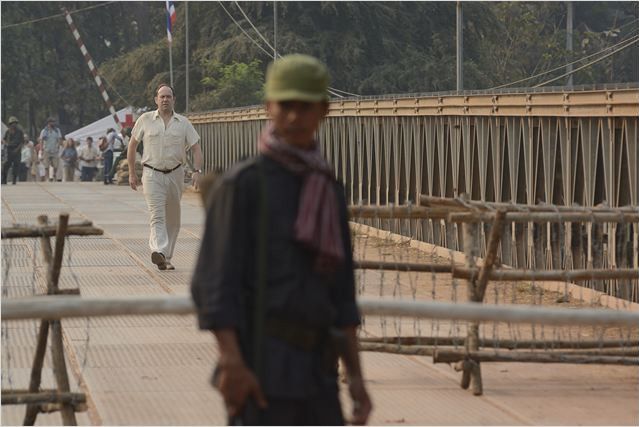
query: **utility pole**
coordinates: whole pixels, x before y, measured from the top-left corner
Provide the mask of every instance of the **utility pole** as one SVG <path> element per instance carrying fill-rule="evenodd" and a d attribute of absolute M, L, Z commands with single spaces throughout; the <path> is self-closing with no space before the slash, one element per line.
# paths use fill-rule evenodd
<path fill-rule="evenodd" d="M 573 5 L 572 1 L 566 1 L 567 13 L 566 41 L 566 48 L 568 55 L 568 62 L 571 62 L 573 57 Z M 567 84 L 568 88 L 573 86 L 573 75 L 571 74 L 568 77 Z M 566 73 L 572 73 L 573 65 L 569 63 L 566 67 Z"/>
<path fill-rule="evenodd" d="M 274 49 L 273 58 L 274 62 L 277 58 L 277 2 L 275 1 L 273 2 L 274 12 L 274 42 L 273 47 Z"/>
<path fill-rule="evenodd" d="M 185 110 L 188 114 L 189 110 L 189 23 L 188 19 L 189 15 L 188 10 L 188 1 L 185 1 L 185 62 L 185 74 L 186 72 L 185 81 L 185 92 L 186 96 L 185 101 Z"/>
<path fill-rule="evenodd" d="M 456 65 L 456 86 L 458 92 L 463 90 L 463 14 L 461 1 L 457 1 L 456 8 L 456 56 L 457 60 Z"/>

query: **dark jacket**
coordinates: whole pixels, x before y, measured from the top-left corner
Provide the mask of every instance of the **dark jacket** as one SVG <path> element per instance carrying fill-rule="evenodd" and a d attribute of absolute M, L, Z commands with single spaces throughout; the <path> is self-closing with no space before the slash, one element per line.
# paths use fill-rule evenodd
<path fill-rule="evenodd" d="M 21 153 L 21 149 L 24 142 L 24 134 L 22 130 L 18 126 L 13 133 L 10 128 L 6 131 L 3 139 L 7 142 L 7 154 L 11 156 L 19 156 Z"/>
<path fill-rule="evenodd" d="M 260 186 L 258 164 L 262 164 L 262 172 L 266 182 L 267 208 L 267 277 L 264 304 L 265 319 L 276 319 L 315 331 L 360 324 L 359 314 L 356 306 L 351 243 L 343 187 L 336 183 L 346 261 L 334 274 L 326 275 L 314 271 L 314 255 L 294 239 L 293 229 L 297 213 L 303 178 L 294 174 L 270 158 L 260 155 L 237 165 L 217 180 L 207 204 L 207 220 L 199 256 L 193 278 L 191 291 L 197 309 L 200 328 L 210 330 L 231 328 L 236 330 L 246 359 L 250 359 L 255 301 L 256 263 Z M 322 368 L 321 351 L 305 351 L 266 333 L 264 341 L 262 387 L 267 395 L 285 398 L 302 398 L 315 394 L 320 387 L 335 387 L 335 372 L 327 372 Z"/>

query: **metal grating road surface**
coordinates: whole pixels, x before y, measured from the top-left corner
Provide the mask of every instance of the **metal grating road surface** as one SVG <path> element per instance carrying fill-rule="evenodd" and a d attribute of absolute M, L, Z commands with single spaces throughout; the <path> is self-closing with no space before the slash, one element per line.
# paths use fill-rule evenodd
<path fill-rule="evenodd" d="M 483 364 L 485 395 L 478 398 L 459 388 L 459 375 L 446 365 L 433 365 L 429 357 L 366 353 L 361 356 L 375 408 L 370 424 L 412 425 L 639 425 L 639 374 L 636 367 L 601 367 L 566 365 L 504 364 Z M 212 335 L 197 329 L 194 317 L 156 315 L 62 320 L 72 389 L 88 392 L 90 410 L 78 416 L 78 423 L 92 425 L 209 425 L 226 423 L 221 399 L 208 383 L 217 354 Z M 127 187 L 105 186 L 100 183 L 21 183 L 16 186 L 2 186 L 2 226 L 7 227 L 14 223 L 35 224 L 37 215 L 47 213 L 54 222 L 60 211 L 70 212 L 72 221 L 88 219 L 106 232 L 102 237 L 72 238 L 68 239 L 60 282 L 62 288 L 80 288 L 82 295 L 105 296 L 188 294 L 190 276 L 198 249 L 204 214 L 198 195 L 185 192 L 182 204 L 182 228 L 174 259 L 177 271 L 160 273 L 150 261 L 146 208 L 141 192 L 133 192 Z M 42 293 L 45 281 L 37 240 L 2 242 L 3 299 Z M 26 388 L 35 343 L 36 321 L 2 323 L 2 388 Z M 2 406 L 2 425 L 22 424 L 24 406 Z M 38 425 L 61 425 L 60 413 L 38 416 Z M 43 386 L 51 387 L 53 383 L 49 357 L 44 364 Z M 342 390 L 345 410 L 350 410 L 346 392 Z"/>

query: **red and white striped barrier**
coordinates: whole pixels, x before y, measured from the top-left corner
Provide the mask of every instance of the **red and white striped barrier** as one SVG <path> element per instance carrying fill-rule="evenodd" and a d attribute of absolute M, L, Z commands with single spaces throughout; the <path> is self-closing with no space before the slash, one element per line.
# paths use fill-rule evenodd
<path fill-rule="evenodd" d="M 122 130 L 122 125 L 116 113 L 116 111 L 110 99 L 102 80 L 99 75 L 98 70 L 93 61 L 90 54 L 85 46 L 68 10 L 64 9 L 65 17 L 78 46 L 82 53 L 89 69 L 110 113 L 112 114 L 114 120 Z"/>

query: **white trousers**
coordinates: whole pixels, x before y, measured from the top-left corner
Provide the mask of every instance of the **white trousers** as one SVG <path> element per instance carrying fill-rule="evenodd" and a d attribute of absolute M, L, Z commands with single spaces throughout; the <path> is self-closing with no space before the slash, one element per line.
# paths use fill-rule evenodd
<path fill-rule="evenodd" d="M 163 254 L 167 261 L 171 260 L 173 254 L 181 223 L 181 209 L 180 204 L 184 182 L 184 168 L 180 167 L 171 173 L 166 174 L 144 167 L 143 171 L 142 180 L 143 191 L 150 215 L 150 231 L 149 246 L 152 252 L 159 252 Z"/>

